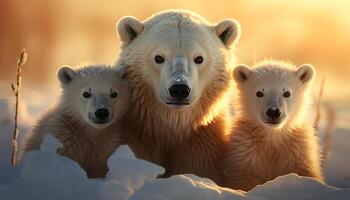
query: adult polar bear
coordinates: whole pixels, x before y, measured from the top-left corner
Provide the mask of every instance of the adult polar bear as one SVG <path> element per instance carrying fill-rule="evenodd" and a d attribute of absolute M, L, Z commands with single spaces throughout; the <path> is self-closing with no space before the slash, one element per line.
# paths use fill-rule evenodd
<path fill-rule="evenodd" d="M 125 120 L 123 129 L 126 136 L 125 140 L 138 157 L 161 165 L 166 169 L 164 177 L 176 174 L 192 173 L 199 176 L 210 178 L 221 186 L 223 177 L 222 170 L 222 160 L 226 151 L 231 121 L 229 105 L 231 91 L 231 80 L 235 57 L 233 51 L 233 47 L 240 35 L 240 25 L 234 20 L 228 19 L 213 25 L 197 14 L 182 10 L 172 10 L 159 13 L 142 22 L 134 17 L 124 17 L 117 23 L 117 32 L 122 43 L 121 52 L 116 66 L 126 66 L 127 73 L 131 87 L 131 109 Z"/>

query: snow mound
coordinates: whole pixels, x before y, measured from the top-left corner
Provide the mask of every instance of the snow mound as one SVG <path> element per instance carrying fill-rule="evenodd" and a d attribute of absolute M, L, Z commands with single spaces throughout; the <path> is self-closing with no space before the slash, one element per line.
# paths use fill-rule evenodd
<path fill-rule="evenodd" d="M 238 199 L 245 199 L 245 192 L 232 190 L 227 188 L 223 188 L 218 186 L 210 180 L 205 178 L 200 178 L 194 175 L 188 175 L 179 175 L 173 176 L 169 178 L 163 179 L 158 179 L 152 182 L 146 184 L 133 195 L 130 199 L 133 200 L 165 200 L 176 199 L 207 200 L 220 200 L 229 199 L 233 200 Z"/>
<path fill-rule="evenodd" d="M 119 200 L 129 199 L 136 200 L 165 200 L 176 199 L 209 200 L 262 199 L 266 200 L 271 199 L 286 200 L 293 199 L 315 199 L 319 200 L 328 199 L 349 199 L 350 195 L 350 189 L 341 189 L 323 184 L 314 179 L 291 174 L 283 176 L 256 187 L 251 192 L 247 192 L 220 187 L 210 180 L 205 178 L 201 178 L 194 175 L 178 175 L 163 179 L 157 179 L 158 175 L 163 173 L 164 169 L 160 167 L 143 160 L 137 159 L 128 146 L 123 146 L 119 147 L 116 152 L 112 155 L 108 161 L 110 170 L 105 178 L 101 179 L 88 179 L 85 173 L 76 162 L 56 154 L 56 149 L 62 145 L 54 138 L 47 135 L 40 150 L 30 152 L 22 163 L 17 167 L 7 166 L 0 169 L 0 194 L 1 200 L 33 199 L 38 200 L 44 199 L 57 200 L 65 199 L 70 200 L 91 200 L 99 199 L 108 200 L 112 199 Z"/>
<path fill-rule="evenodd" d="M 216 185 L 210 180 L 197 177 L 193 175 L 179 175 L 164 179 L 160 179 L 147 183 L 130 198 L 132 200 L 174 200 L 178 199 L 205 200 L 238 200 L 242 199 L 253 200 L 259 199 L 270 200 L 302 200 L 306 199 L 311 200 L 341 199 L 348 200 L 350 196 L 350 189 L 339 189 L 331 186 L 325 185 L 312 178 L 302 177 L 295 174 L 289 174 L 268 182 L 263 185 L 258 186 L 248 193 L 242 191 L 232 190 L 227 188 L 223 188 Z"/>
<path fill-rule="evenodd" d="M 233 200 L 237 199 L 262 200 L 276 199 L 280 200 L 299 199 L 321 200 L 326 199 L 350 199 L 350 172 L 350 146 L 348 145 L 350 137 L 350 128 L 337 128 L 334 135 L 331 155 L 325 164 L 325 174 L 328 185 L 323 184 L 311 178 L 301 177 L 295 174 L 283 176 L 256 187 L 251 192 L 245 192 L 219 187 L 209 179 L 201 178 L 191 174 L 173 176 L 165 179 L 157 179 L 156 177 L 164 172 L 163 168 L 136 158 L 128 146 L 120 146 L 108 161 L 109 171 L 105 179 L 88 179 L 85 173 L 76 162 L 56 154 L 56 149 L 62 145 L 54 138 L 49 136 L 45 138 L 41 150 L 34 151 L 29 153 L 23 163 L 14 167 L 9 165 L 11 152 L 11 140 L 13 128 L 13 110 L 14 104 L 12 100 L 0 99 L 0 200 L 39 200 L 43 199 L 58 200 L 94 200 L 98 199 L 105 200 L 113 199 L 118 200 L 130 199 L 135 200 L 167 200 L 171 199 L 212 200 Z M 50 102 L 34 100 L 21 104 L 20 131 L 19 143 L 20 145 L 24 135 L 32 125 L 33 119 L 37 118 L 39 111 L 43 111 L 46 107 L 40 102 Z"/>
<path fill-rule="evenodd" d="M 319 182 L 315 179 L 307 177 L 302 177 L 295 174 L 289 174 L 284 176 L 279 177 L 272 181 L 266 182 L 265 184 L 257 186 L 246 195 L 251 199 L 257 199 L 257 197 L 264 199 L 292 200 L 298 199 L 299 200 L 315 199 L 319 200 L 338 199 L 336 200 L 345 199 L 343 200 L 349 199 L 350 195 L 350 189 L 339 189 L 332 186 L 326 185 Z"/>
<path fill-rule="evenodd" d="M 103 200 L 116 199 L 121 200 L 128 199 L 131 194 L 145 183 L 150 181 L 156 179 L 157 175 L 163 173 L 164 169 L 153 164 L 140 160 L 136 159 L 130 149 L 126 146 L 122 146 L 112 155 L 108 161 L 110 169 L 105 179 L 88 179 L 85 173 L 76 162 L 55 153 L 60 144 L 54 137 L 46 137 L 41 150 L 34 151 L 29 153 L 24 161 L 20 166 L 12 167 L 10 166 L 0 169 L 0 195 L 2 200 L 33 199 L 37 200 L 46 199 L 54 200 L 71 199 L 88 200 L 105 199 Z"/>

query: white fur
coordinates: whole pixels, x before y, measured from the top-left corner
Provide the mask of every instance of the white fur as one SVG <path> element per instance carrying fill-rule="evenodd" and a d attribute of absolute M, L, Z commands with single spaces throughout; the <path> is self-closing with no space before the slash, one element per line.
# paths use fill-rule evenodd
<path fill-rule="evenodd" d="M 100 65 L 90 65 L 75 70 L 68 67 L 61 67 L 57 74 L 62 86 L 62 94 L 58 104 L 44 114 L 33 129 L 26 136 L 22 149 L 20 160 L 25 156 L 26 152 L 39 149 L 46 134 L 51 134 L 62 142 L 63 147 L 57 150 L 60 154 L 68 157 L 76 161 L 84 168 L 87 173 L 88 177 L 96 178 L 104 176 L 108 170 L 107 163 L 107 159 L 122 142 L 122 136 L 119 123 L 126 112 L 129 104 L 128 84 L 119 77 L 123 77 L 123 70 L 119 70 Z M 110 115 L 103 121 L 96 121 L 96 111 L 101 108 L 109 110 Z M 87 90 L 91 96 L 87 98 L 82 95 Z M 111 96 L 113 92 L 117 92 L 117 96 Z"/>
<path fill-rule="evenodd" d="M 97 128 L 111 124 L 109 123 L 102 125 L 95 124 L 88 118 L 89 112 L 92 113 L 101 106 L 107 108 L 110 112 L 111 117 L 110 122 L 117 120 L 116 118 L 126 111 L 127 107 L 127 103 L 122 101 L 126 101 L 128 94 L 124 91 L 118 91 L 123 89 L 123 87 L 120 78 L 116 69 L 100 65 L 94 65 L 75 70 L 65 67 L 61 68 L 58 73 L 58 77 L 61 81 L 61 85 L 63 89 L 60 105 L 65 112 L 70 114 L 74 118 L 84 124 L 94 126 Z M 73 80 L 69 83 L 65 83 L 60 79 L 62 71 L 67 71 Z M 118 93 L 118 97 L 114 99 L 109 97 L 113 91 Z M 83 98 L 83 92 L 89 92 L 92 96 L 89 98 Z M 105 101 L 103 102 L 98 102 L 97 96 L 104 97 Z M 122 107 L 118 107 L 118 104 L 126 105 Z"/>
<path fill-rule="evenodd" d="M 240 26 L 237 21 L 230 19 L 224 20 L 214 25 L 208 22 L 207 20 L 195 13 L 181 10 L 175 10 L 158 13 L 144 21 L 139 21 L 134 17 L 125 17 L 120 20 L 117 25 L 118 36 L 122 42 L 123 51 L 117 66 L 123 65 L 130 66 L 142 65 L 147 67 L 140 68 L 144 78 L 147 83 L 152 86 L 160 102 L 165 103 L 171 98 L 168 91 L 171 85 L 177 70 L 182 72 L 191 89 L 191 91 L 188 101 L 192 106 L 197 103 L 201 96 L 202 92 L 214 78 L 217 72 L 216 66 L 221 65 L 227 67 L 229 72 L 232 70 L 232 65 L 224 62 L 230 63 L 235 60 L 233 52 L 226 56 L 226 50 L 233 49 L 240 35 Z M 165 59 L 165 63 L 159 64 L 155 63 L 154 59 L 158 54 Z M 198 56 L 202 56 L 204 60 L 201 64 L 194 63 L 194 59 Z M 175 62 L 182 58 L 181 66 L 176 69 Z M 132 52 L 132 56 L 139 59 L 129 59 L 128 52 Z M 223 60 L 223 56 L 227 58 L 227 61 Z M 221 52 L 216 49 L 223 49 Z"/>
<path fill-rule="evenodd" d="M 266 60 L 256 64 L 251 68 L 243 66 L 238 66 L 233 73 L 236 80 L 239 93 L 239 102 L 236 104 L 241 115 L 247 118 L 250 117 L 254 121 L 258 122 L 262 125 L 266 126 L 266 123 L 264 123 L 262 117 L 266 112 L 270 103 L 272 98 L 280 102 L 283 114 L 285 114 L 285 119 L 277 126 L 285 128 L 298 126 L 310 117 L 307 111 L 311 103 L 311 87 L 315 72 L 314 68 L 310 65 L 303 65 L 298 68 L 290 63 L 270 60 Z M 255 95 L 259 91 L 264 92 L 264 97 L 259 98 Z M 287 98 L 283 97 L 283 92 L 289 91 L 291 95 Z M 299 74 L 307 74 L 302 81 Z M 242 80 L 242 73 L 246 76 L 247 80 Z"/>
<path fill-rule="evenodd" d="M 116 67 L 125 66 L 128 72 L 132 95 L 132 107 L 126 121 L 124 129 L 128 134 L 127 142 L 138 157 L 152 162 L 162 166 L 166 169 L 165 177 L 181 173 L 192 173 L 198 176 L 207 177 L 220 184 L 223 178 L 221 161 L 227 144 L 227 135 L 230 130 L 230 114 L 228 109 L 230 102 L 233 65 L 235 61 L 234 45 L 238 40 L 240 32 L 239 24 L 233 20 L 226 20 L 216 24 L 212 24 L 199 15 L 192 12 L 181 10 L 168 10 L 154 15 L 144 21 L 139 21 L 133 17 L 125 17 L 118 22 L 117 29 L 119 37 L 122 43 L 122 48 Z M 172 95 L 170 88 L 182 80 L 190 89 L 190 93 L 182 102 Z M 164 62 L 159 62 L 155 59 L 158 55 L 162 57 Z M 202 63 L 196 61 L 199 56 L 203 57 Z"/>
<path fill-rule="evenodd" d="M 226 186 L 236 189 L 249 190 L 259 184 L 262 184 L 279 176 L 291 173 L 296 173 L 302 176 L 314 177 L 320 181 L 324 181 L 320 164 L 320 155 L 318 141 L 313 128 L 312 123 L 307 121 L 311 116 L 307 109 L 311 101 L 311 84 L 315 74 L 314 68 L 310 65 L 304 65 L 297 67 L 289 63 L 270 60 L 265 60 L 250 68 L 243 65 L 237 66 L 234 71 L 234 77 L 237 83 L 238 91 L 238 95 L 236 104 L 239 111 L 233 122 L 233 128 L 230 138 L 230 144 L 225 164 Z M 268 115 L 270 108 L 280 111 L 278 115 Z"/>

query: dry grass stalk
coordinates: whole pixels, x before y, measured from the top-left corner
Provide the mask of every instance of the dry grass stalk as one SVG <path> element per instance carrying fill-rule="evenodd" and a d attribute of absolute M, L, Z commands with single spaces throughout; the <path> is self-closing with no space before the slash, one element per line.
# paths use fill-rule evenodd
<path fill-rule="evenodd" d="M 15 113 L 14 122 L 15 120 L 13 136 L 12 141 L 12 149 L 11 164 L 14 165 L 16 164 L 16 156 L 18 147 L 18 143 L 17 140 L 19 132 L 18 125 L 18 113 L 20 88 L 21 86 L 21 76 L 22 68 L 26 62 L 27 58 L 27 53 L 25 49 L 23 49 L 19 58 L 18 57 L 17 65 L 17 69 L 16 86 L 13 82 L 11 85 L 11 88 L 14 94 L 16 99 L 15 109 Z"/>
<path fill-rule="evenodd" d="M 319 130 L 319 125 L 321 117 L 321 107 L 323 95 L 324 87 L 325 83 L 325 79 L 323 76 L 321 83 L 319 92 L 316 105 L 316 117 L 314 123 L 314 128 L 317 134 L 318 128 Z"/>
<path fill-rule="evenodd" d="M 336 114 L 334 108 L 329 105 L 328 104 L 326 108 L 327 114 L 327 122 L 325 131 L 324 136 L 324 142 L 322 155 L 324 156 L 324 161 L 327 161 L 329 157 L 331 151 L 333 139 L 333 133 L 335 128 L 335 124 Z"/>
<path fill-rule="evenodd" d="M 323 161 L 322 165 L 324 165 L 327 160 L 328 160 L 331 150 L 333 139 L 334 138 L 332 138 L 335 126 L 335 118 L 336 118 L 334 109 L 329 105 L 327 105 L 326 108 L 326 123 L 324 135 L 323 140 L 323 148 L 322 155 L 324 160 Z M 325 80 L 323 76 L 321 83 L 319 92 L 316 105 L 316 117 L 314 123 L 314 127 L 316 135 L 319 130 L 319 126 L 321 117 L 321 109 L 324 90 Z"/>

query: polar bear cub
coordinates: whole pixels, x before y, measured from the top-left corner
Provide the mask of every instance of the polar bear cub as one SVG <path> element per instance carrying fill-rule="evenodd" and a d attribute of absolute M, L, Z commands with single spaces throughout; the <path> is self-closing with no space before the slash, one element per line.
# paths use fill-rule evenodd
<path fill-rule="evenodd" d="M 290 173 L 296 173 L 299 175 L 313 177 L 323 182 L 320 164 L 320 157 L 318 141 L 311 123 L 304 121 L 312 116 L 307 110 L 310 104 L 311 89 L 312 81 L 315 75 L 315 71 L 313 67 L 307 64 L 297 67 L 289 63 L 270 60 L 266 60 L 257 64 L 252 69 L 243 65 L 237 66 L 234 71 L 234 78 L 237 84 L 238 92 L 237 106 L 238 112 L 233 124 L 233 129 L 230 140 L 230 144 L 228 156 L 225 163 L 225 172 L 226 186 L 247 191 L 258 185 L 282 175 Z"/>
<path fill-rule="evenodd" d="M 108 171 L 107 162 L 108 158 L 120 144 L 122 135 L 119 130 L 119 123 L 126 112 L 128 108 L 128 87 L 124 77 L 125 76 L 123 68 L 118 69 L 101 65 L 89 65 L 76 70 L 69 67 L 64 67 L 60 68 L 57 75 L 62 87 L 62 94 L 57 105 L 45 113 L 31 132 L 27 135 L 22 148 L 22 156 L 29 151 L 39 149 L 45 135 L 51 134 L 62 142 L 63 147 L 57 150 L 58 153 L 78 162 L 82 168 L 86 171 L 89 178 L 93 178 L 104 177 Z"/>

